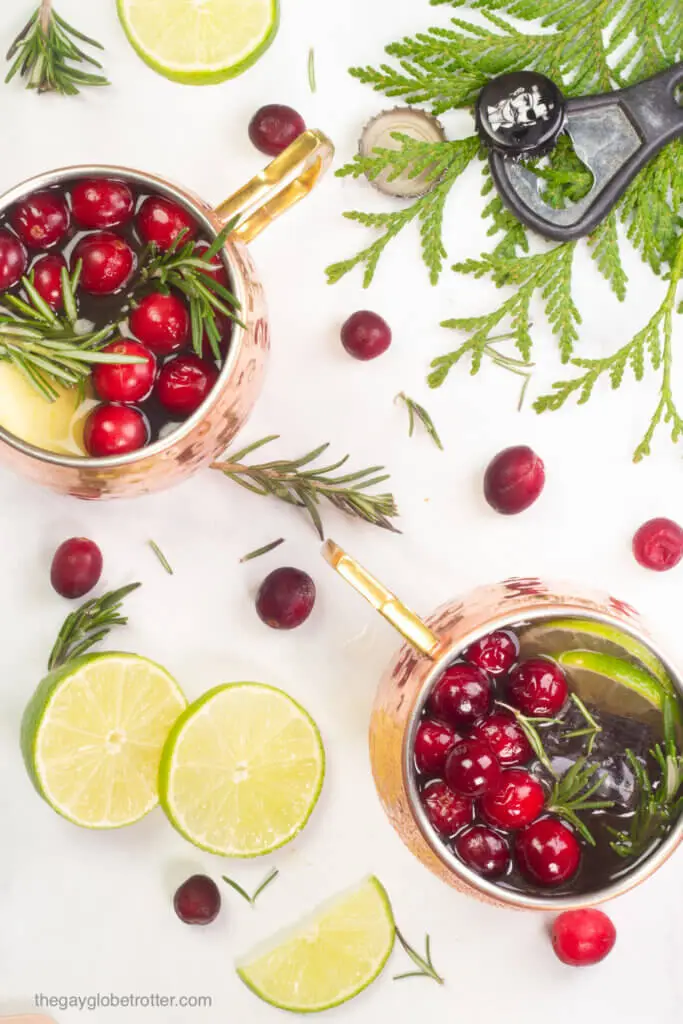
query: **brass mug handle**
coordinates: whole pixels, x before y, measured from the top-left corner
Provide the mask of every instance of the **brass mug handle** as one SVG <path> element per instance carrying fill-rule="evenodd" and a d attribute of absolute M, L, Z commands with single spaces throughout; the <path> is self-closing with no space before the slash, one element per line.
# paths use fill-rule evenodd
<path fill-rule="evenodd" d="M 307 130 L 248 183 L 217 207 L 215 212 L 222 222 L 226 223 L 238 215 L 245 214 L 245 219 L 238 224 L 231 234 L 245 243 L 252 241 L 275 219 L 310 193 L 330 165 L 334 155 L 334 145 L 321 131 Z"/>
<path fill-rule="evenodd" d="M 327 562 L 362 596 L 418 651 L 434 660 L 441 654 L 442 642 L 416 614 L 409 609 L 390 591 L 354 559 L 329 539 L 323 546 L 322 553 Z"/>

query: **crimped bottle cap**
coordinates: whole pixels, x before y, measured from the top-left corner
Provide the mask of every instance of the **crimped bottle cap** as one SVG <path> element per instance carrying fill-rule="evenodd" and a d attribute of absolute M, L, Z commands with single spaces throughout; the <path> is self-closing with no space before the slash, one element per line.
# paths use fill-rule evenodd
<path fill-rule="evenodd" d="M 477 130 L 483 142 L 491 149 L 512 158 L 541 156 L 552 150 L 565 126 L 566 112 L 566 101 L 560 90 L 552 80 L 537 72 L 522 71 L 504 74 L 492 79 L 482 90 L 477 100 L 475 111 L 475 119 Z"/>
<path fill-rule="evenodd" d="M 370 121 L 363 130 L 359 143 L 359 150 L 362 156 L 370 156 L 373 150 L 379 148 L 399 150 L 402 144 L 392 137 L 392 133 L 400 133 L 418 141 L 433 142 L 442 142 L 447 140 L 444 128 L 436 118 L 422 110 L 409 107 L 398 107 L 382 112 Z M 425 194 L 438 185 L 438 179 L 428 180 L 428 170 L 410 178 L 407 170 L 392 180 L 388 180 L 390 171 L 383 171 L 369 182 L 382 193 L 401 198 L 416 198 Z"/>

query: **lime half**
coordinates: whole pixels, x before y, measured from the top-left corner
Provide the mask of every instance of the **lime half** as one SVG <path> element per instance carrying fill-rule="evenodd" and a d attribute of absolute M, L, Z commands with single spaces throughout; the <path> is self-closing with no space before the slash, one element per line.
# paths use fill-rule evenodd
<path fill-rule="evenodd" d="M 56 811 L 79 826 L 102 829 L 119 827 L 139 820 L 158 804 L 157 778 L 162 749 L 171 727 L 187 703 L 176 681 L 160 666 L 137 655 L 116 653 L 83 656 L 48 675 L 38 687 L 23 716 L 21 739 L 23 753 L 30 776 L 39 792 Z"/>
<path fill-rule="evenodd" d="M 174 81 L 197 85 L 218 83 L 241 73 L 254 63 L 266 50 L 276 35 L 279 19 L 279 0 L 117 0 L 119 17 L 130 42 L 143 60 L 159 73 Z"/>
<path fill-rule="evenodd" d="M 215 688 L 189 707 L 176 723 L 168 739 L 161 762 L 159 784 L 161 803 L 174 827 L 192 843 L 211 852 L 227 856 L 250 857 L 265 854 L 287 843 L 304 827 L 318 799 L 324 778 L 324 751 L 319 732 L 311 717 L 283 691 L 258 683 L 234 683 Z"/>
<path fill-rule="evenodd" d="M 243 959 L 237 969 L 239 976 L 257 996 L 274 1006 L 291 1012 L 308 1013 L 329 1009 L 355 997 L 379 976 L 388 959 L 394 945 L 395 927 L 391 906 L 384 888 L 376 878 L 370 877 L 351 890 L 339 895 L 287 932 L 264 944 Z"/>

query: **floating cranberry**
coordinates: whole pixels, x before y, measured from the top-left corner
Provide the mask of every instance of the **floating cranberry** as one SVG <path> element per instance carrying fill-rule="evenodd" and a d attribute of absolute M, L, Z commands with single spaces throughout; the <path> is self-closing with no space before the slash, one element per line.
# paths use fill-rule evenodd
<path fill-rule="evenodd" d="M 680 562 L 683 555 L 683 529 L 675 522 L 666 518 L 655 518 L 643 524 L 636 532 L 633 539 L 633 553 L 638 563 L 645 568 L 660 572 L 666 571 L 673 568 Z"/>
<path fill-rule="evenodd" d="M 0 229 L 0 292 L 8 289 L 17 283 L 25 273 L 28 261 L 26 251 L 17 237 L 8 231 Z"/>
<path fill-rule="evenodd" d="M 132 217 L 134 205 L 133 195 L 129 187 L 122 181 L 103 178 L 88 178 L 77 181 L 72 190 L 72 212 L 75 220 L 82 226 L 89 229 L 103 229 L 122 225 Z"/>
<path fill-rule="evenodd" d="M 544 463 L 528 446 L 516 446 L 503 450 L 491 462 L 486 471 L 484 481 L 484 491 L 486 500 L 493 509 L 502 514 L 508 515 L 520 513 L 532 505 L 542 492 L 545 481 Z"/>
<path fill-rule="evenodd" d="M 467 727 L 472 725 L 488 713 L 492 698 L 491 684 L 487 674 L 475 666 L 460 663 L 454 665 L 445 672 L 436 685 L 429 699 L 429 706 L 438 717 L 444 718 L 457 726 Z"/>
<path fill-rule="evenodd" d="M 483 818 L 491 825 L 499 829 L 510 830 L 524 827 L 538 818 L 545 804 L 545 792 L 541 783 L 528 772 L 518 768 L 513 768 L 503 772 L 497 789 L 486 794 L 481 800 L 480 809 Z"/>
<path fill-rule="evenodd" d="M 515 719 L 506 714 L 496 712 L 475 726 L 470 736 L 488 744 L 499 762 L 504 767 L 512 767 L 526 764 L 531 760 L 533 753 L 531 746 L 522 728 Z"/>
<path fill-rule="evenodd" d="M 504 631 L 496 631 L 476 641 L 467 648 L 463 656 L 467 662 L 475 665 L 494 676 L 502 675 L 509 671 L 517 658 L 519 647 L 517 640 L 512 634 Z"/>
<path fill-rule="evenodd" d="M 64 258 L 61 254 L 46 254 L 38 259 L 30 270 L 34 286 L 43 300 L 54 310 L 60 309 L 63 304 L 63 296 L 61 274 L 66 265 Z"/>
<path fill-rule="evenodd" d="M 614 924 L 604 912 L 593 908 L 588 908 L 564 912 L 555 919 L 551 931 L 553 948 L 557 956 L 564 964 L 577 967 L 594 965 L 605 959 L 615 946 L 617 934 Z"/>
<path fill-rule="evenodd" d="M 57 549 L 53 558 L 51 568 L 51 582 L 55 591 L 63 597 L 73 599 L 81 597 L 90 591 L 100 579 L 103 566 L 102 554 L 97 544 L 86 538 L 72 538 L 62 543 Z"/>
<path fill-rule="evenodd" d="M 531 881 L 546 887 L 551 887 L 563 884 L 575 875 L 579 867 L 581 856 L 580 844 L 570 828 L 555 818 L 547 817 L 533 822 L 517 835 L 515 849 L 517 861 L 521 871 Z"/>
<path fill-rule="evenodd" d="M 18 203 L 10 214 L 11 225 L 28 248 L 42 249 L 52 247 L 65 236 L 69 228 L 70 218 L 68 207 L 62 195 L 52 189 L 35 193 Z"/>
<path fill-rule="evenodd" d="M 455 745 L 448 756 L 445 768 L 445 778 L 447 783 L 455 792 L 473 798 L 482 796 L 498 787 L 501 776 L 500 766 L 488 745 L 479 740 L 467 739 Z"/>
<path fill-rule="evenodd" d="M 313 579 L 306 573 L 293 567 L 282 567 L 269 574 L 260 586 L 256 600 L 256 610 L 262 621 L 272 628 L 287 630 L 297 628 L 307 620 L 313 609 L 316 598 L 316 589 Z"/>
<path fill-rule="evenodd" d="M 248 134 L 253 145 L 264 154 L 274 157 L 280 154 L 306 130 L 306 125 L 301 115 L 291 107 L 278 104 L 271 104 L 262 107 L 254 115 L 249 123 Z"/>
<path fill-rule="evenodd" d="M 72 255 L 72 267 L 81 259 L 82 263 L 80 286 L 87 292 L 98 295 L 109 294 L 119 291 L 129 280 L 135 265 L 135 256 L 132 249 L 125 240 L 112 232 L 102 231 L 84 236 L 77 244 Z"/>
<path fill-rule="evenodd" d="M 146 418 L 139 410 L 126 406 L 103 404 L 93 409 L 86 419 L 84 430 L 84 444 L 89 454 L 96 458 L 121 455 L 138 450 L 146 445 L 149 439 L 149 428 Z"/>
<path fill-rule="evenodd" d="M 180 349 L 187 344 L 190 334 L 190 317 L 186 304 L 175 294 L 152 293 L 142 298 L 130 315 L 130 329 L 135 336 L 157 355 L 167 355 Z"/>
<path fill-rule="evenodd" d="M 450 726 L 442 722 L 427 719 L 421 722 L 416 735 L 414 747 L 414 755 L 417 768 L 422 774 L 433 775 L 442 774 L 444 769 L 447 756 L 452 747 L 462 739 Z"/>
<path fill-rule="evenodd" d="M 496 832 L 482 825 L 476 825 L 462 833 L 455 839 L 454 845 L 456 853 L 465 864 L 484 877 L 491 878 L 498 877 L 505 873 L 510 864 L 510 854 L 508 846 L 504 839 Z"/>
<path fill-rule="evenodd" d="M 442 780 L 430 783 L 422 792 L 421 797 L 424 808 L 431 824 L 438 833 L 443 836 L 449 836 L 454 834 L 461 828 L 472 822 L 474 807 L 472 800 L 453 792 Z"/>
<path fill-rule="evenodd" d="M 150 196 L 143 201 L 137 216 L 137 223 L 139 232 L 144 242 L 148 244 L 154 244 L 162 251 L 168 250 L 179 235 L 184 232 L 182 240 L 183 244 L 195 237 L 198 226 L 188 211 L 178 204 L 161 196 Z"/>
<path fill-rule="evenodd" d="M 173 417 L 187 417 L 198 409 L 210 393 L 218 378 L 216 366 L 192 354 L 178 356 L 166 363 L 161 369 L 158 380 L 156 393 L 162 405 Z"/>
<path fill-rule="evenodd" d="M 510 675 L 508 683 L 508 693 L 510 701 L 527 716 L 536 717 L 555 717 L 565 704 L 568 696 L 568 688 L 565 676 L 561 668 L 551 660 L 543 658 L 534 658 L 523 662 L 514 669 Z"/>
<path fill-rule="evenodd" d="M 215 920 L 221 910 L 221 896 L 217 886 L 213 880 L 203 875 L 196 875 L 191 877 L 179 887 L 174 896 L 174 909 L 180 920 L 187 924 L 198 925 L 207 925 Z"/>
<path fill-rule="evenodd" d="M 343 325 L 341 329 L 341 338 L 344 349 L 354 358 L 364 361 L 369 361 L 383 354 L 390 346 L 392 339 L 392 333 L 389 326 L 383 318 L 371 311 L 358 311 L 350 316 Z"/>
<path fill-rule="evenodd" d="M 94 387 L 99 398 L 106 402 L 132 403 L 144 400 L 151 393 L 156 375 L 156 361 L 154 355 L 142 345 L 134 341 L 122 340 L 107 345 L 103 350 L 104 353 L 142 358 L 145 362 L 114 364 L 116 363 L 97 364 L 92 375 Z"/>

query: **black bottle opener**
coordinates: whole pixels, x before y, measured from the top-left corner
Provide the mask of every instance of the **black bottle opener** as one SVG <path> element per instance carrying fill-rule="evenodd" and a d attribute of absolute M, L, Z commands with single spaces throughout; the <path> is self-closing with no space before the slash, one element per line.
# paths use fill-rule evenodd
<path fill-rule="evenodd" d="M 521 222 L 544 236 L 563 242 L 589 234 L 607 215 L 643 166 L 671 141 L 683 134 L 683 99 L 676 94 L 683 81 L 683 62 L 668 70 L 638 84 L 619 91 L 567 100 L 552 80 L 535 72 L 514 72 L 497 77 L 485 86 L 477 101 L 475 114 L 478 133 L 489 149 L 491 174 L 503 201 Z M 577 155 L 593 174 L 593 185 L 585 197 L 558 210 L 548 205 L 541 196 L 543 181 L 519 160 L 542 156 L 551 150 L 564 130 L 570 137 Z"/>

